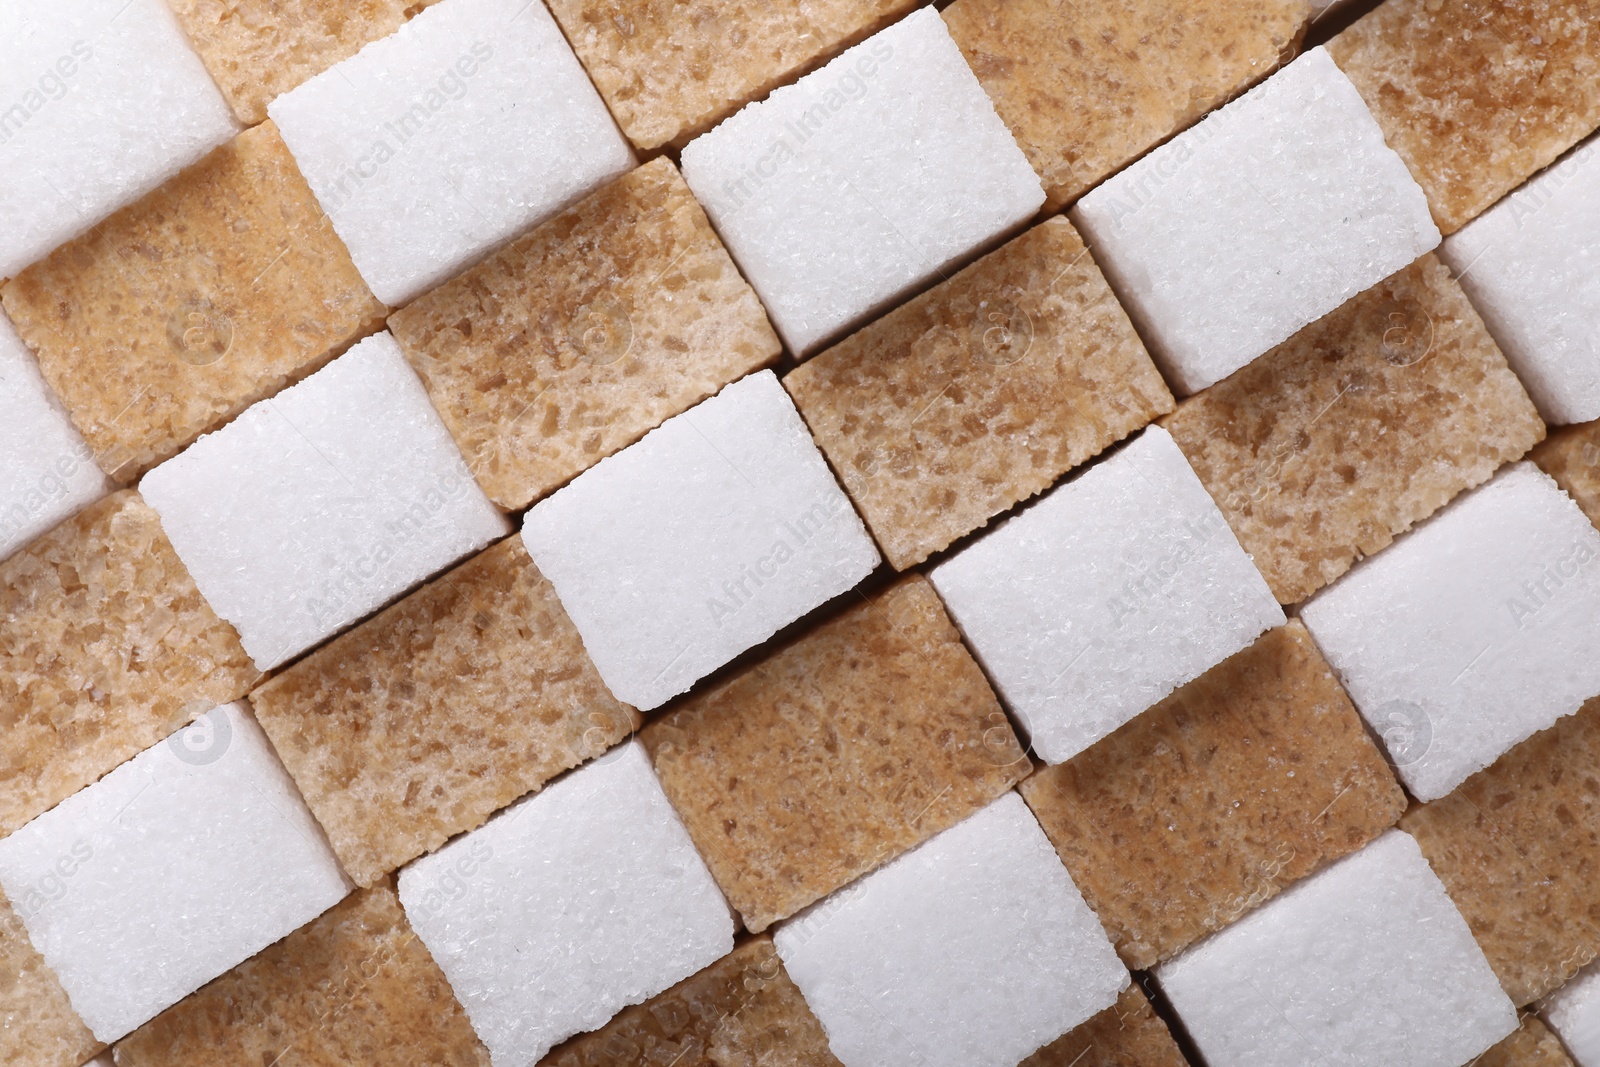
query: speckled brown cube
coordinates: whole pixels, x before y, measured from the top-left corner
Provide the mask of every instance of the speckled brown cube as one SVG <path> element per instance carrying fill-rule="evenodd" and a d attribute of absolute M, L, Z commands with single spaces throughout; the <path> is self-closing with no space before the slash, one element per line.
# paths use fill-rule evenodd
<path fill-rule="evenodd" d="M 41 371 L 86 439 L 100 468 L 125 483 L 256 402 L 310 372 L 356 339 L 380 326 L 385 308 L 370 294 L 271 122 L 246 131 L 153 192 L 19 274 L 0 294 L 18 332 L 38 356 Z"/>
<path fill-rule="evenodd" d="M 1139 985 L 1133 982 L 1120 996 L 1117 1003 L 1022 1061 L 1019 1067 L 1188 1067 L 1187 1062 L 1164 1022 L 1157 1016 Z"/>
<path fill-rule="evenodd" d="M 1172 408 L 1173 399 L 1121 307 L 1070 222 L 1059 217 L 1047 221 L 790 373 L 783 382 L 894 568 L 907 569 L 1055 482 L 1062 474 Z"/>
<path fill-rule="evenodd" d="M 1473 1061 L 1467 1067 L 1574 1067 L 1574 1063 L 1567 1054 L 1559 1039 L 1534 1015 L 1523 1015 L 1518 1030 Z"/>
<path fill-rule="evenodd" d="M 1186 401 L 1164 422 L 1281 603 L 1299 603 L 1464 491 L 1487 480 L 1502 465 L 1520 457 L 1544 436 L 1544 422 L 1462 291 L 1437 259 L 1430 254 L 1342 306 L 1228 378 Z"/>
<path fill-rule="evenodd" d="M 1549 439 L 1536 448 L 1530 457 L 1569 494 L 1596 525 L 1600 527 L 1600 421 L 1560 429 L 1552 433 Z"/>
<path fill-rule="evenodd" d="M 782 349 L 755 294 L 739 273 L 675 166 L 661 158 L 618 180 L 392 316 L 388 323 L 487 495 L 506 510 L 518 510 L 738 378 L 775 360 Z"/>
<path fill-rule="evenodd" d="M 1335 858 L 1354 851 L 1394 824 L 1405 808 L 1405 796 L 1349 699 L 1301 623 L 1292 620 L 1182 688 L 1069 762 L 1044 769 L 1023 783 L 1021 791 L 1129 968 L 1147 969 L 1242 915 Z"/>
<path fill-rule="evenodd" d="M 916 574 L 853 606 L 742 672 L 691 698 L 641 732 L 662 784 L 722 889 L 749 929 L 757 933 L 984 807 L 1027 774 L 1030 766 L 984 675 L 965 648 L 927 579 Z"/>
<path fill-rule="evenodd" d="M 74 1011 L 64 989 L 30 941 L 21 919 L 4 896 L 0 893 L 0 1067 L 77 1067 L 104 1048 Z"/>

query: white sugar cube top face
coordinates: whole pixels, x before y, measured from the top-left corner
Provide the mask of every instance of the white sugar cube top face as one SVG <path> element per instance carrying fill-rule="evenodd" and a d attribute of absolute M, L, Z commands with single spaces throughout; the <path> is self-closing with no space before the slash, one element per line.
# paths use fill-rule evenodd
<path fill-rule="evenodd" d="M 975 815 L 784 923 L 773 937 L 787 971 L 823 1025 L 833 1054 L 848 1067 L 1009 1067 L 1111 1005 L 1130 979 L 1107 937 L 1020 796 L 1010 792 Z"/>
<path fill-rule="evenodd" d="M 485 497 L 392 337 L 386 332 L 367 338 L 309 378 L 246 410 L 233 423 L 201 439 L 145 476 L 139 490 L 160 516 L 164 530 L 214 612 L 234 625 L 257 667 L 269 670 L 364 616 L 442 568 L 508 532 L 508 523 Z"/>
<path fill-rule="evenodd" d="M 53 0 L 49 3 L 0 3 L 0 279 L 11 276 L 232 137 L 238 128 L 231 112 L 164 0 Z"/>
<path fill-rule="evenodd" d="M 522 0 L 441 0 L 386 37 L 273 101 L 267 110 L 373 294 L 395 307 L 460 271 L 487 252 L 633 166 L 633 154 L 542 1 Z"/>
<path fill-rule="evenodd" d="M 643 710 L 653 709 L 807 612 L 857 584 L 880 562 L 876 549 L 812 440 L 786 391 L 769 370 L 728 385 L 719 395 L 664 423 L 630 448 L 602 461 L 527 513 L 521 536 L 540 571 L 551 581 L 604 681 L 618 698 Z"/>
<path fill-rule="evenodd" d="M 30 938 L 64 986 L 75 1009 L 101 1041 L 113 1042 L 207 983 L 313 919 L 342 899 L 352 888 L 287 773 L 245 707 L 235 704 L 217 708 L 37 818 L 0 843 L 0 884 L 23 920 Z"/>
<path fill-rule="evenodd" d="M 1540 1009 L 1543 1019 L 1559 1037 L 1574 1062 L 1580 1067 L 1600 1067 L 1600 965 L 1591 964 L 1543 1002 Z"/>
<path fill-rule="evenodd" d="M 733 915 L 661 788 L 642 745 L 632 741 L 558 781 L 401 872 L 398 892 L 411 924 L 448 979 L 497 1067 L 526 1067 L 541 1060 L 550 1047 L 576 1033 L 598 1028 L 625 1006 L 644 1001 L 732 951 Z"/>
<path fill-rule="evenodd" d="M 1547 422 L 1566 425 L 1600 418 L 1600 138 L 1592 138 L 1444 241 L 1442 252 Z"/>
<path fill-rule="evenodd" d="M 1051 764 L 1069 759 L 1192 679 L 1246 646 L 1264 631 L 1286 622 L 1281 608 L 1168 432 L 1152 426 L 1122 450 L 1060 487 L 931 571 L 930 578 L 974 651 L 1029 734 L 1034 752 Z"/>
<path fill-rule="evenodd" d="M 790 351 L 805 355 L 935 276 L 942 268 L 1034 215 L 1045 200 L 1042 186 L 951 38 L 938 12 L 928 6 L 850 49 L 817 71 L 751 105 L 683 149 L 683 174 L 765 305 Z"/>
<path fill-rule="evenodd" d="M 1301 56 L 1261 85 L 1108 180 L 1077 203 L 1071 214 L 1176 390 L 1191 394 L 1224 378 L 1307 325 L 1437 246 L 1440 240 L 1423 192 L 1387 144 L 1359 93 L 1320 46 Z"/>
<path fill-rule="evenodd" d="M 1441 797 L 1525 738 L 1573 712 L 1600 687 L 1600 533 L 1553 480 L 1529 463 L 1518 463 L 1450 505 L 1389 548 L 1361 563 L 1305 606 L 1300 615 L 1374 731 L 1381 736 L 1401 778 L 1420 801 Z"/>

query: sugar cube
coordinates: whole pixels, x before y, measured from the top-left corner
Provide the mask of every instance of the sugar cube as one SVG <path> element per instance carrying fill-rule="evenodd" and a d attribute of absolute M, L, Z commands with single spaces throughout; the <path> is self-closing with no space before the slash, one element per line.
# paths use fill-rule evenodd
<path fill-rule="evenodd" d="M 1578 1067 L 1600 1067 L 1600 964 L 1592 964 L 1545 1001 L 1542 1006 L 1542 1016 L 1559 1037 Z"/>
<path fill-rule="evenodd" d="M 1575 1061 L 1570 1057 L 1559 1039 L 1535 1014 L 1522 1014 L 1518 1030 L 1472 1062 L 1470 1067 L 1575 1067 Z"/>
<path fill-rule="evenodd" d="M 379 299 L 396 307 L 456 273 L 486 252 L 633 166 L 631 151 L 543 3 L 520 0 L 442 0 L 379 41 L 274 100 L 267 108 L 362 275 Z"/>
<path fill-rule="evenodd" d="M 1547 473 L 1572 497 L 1595 524 L 1600 527 L 1600 421 L 1559 429 L 1530 453 L 1528 458 Z"/>
<path fill-rule="evenodd" d="M 5 1034 L 4 1061 L 11 1067 L 50 1067 L 79 1064 L 103 1048 L 73 1009 L 65 989 L 29 940 L 27 930 L 4 894 L 0 892 L 0 1034 Z M 28 1059 L 17 1059 L 19 1053 Z"/>
<path fill-rule="evenodd" d="M 412 926 L 446 975 L 498 1067 L 527 1067 L 539 1061 L 554 1043 L 603 1024 L 621 1008 L 647 999 L 727 954 L 734 947 L 732 914 L 662 791 L 642 746 L 632 741 L 605 758 L 585 766 L 402 871 L 398 892 Z"/>
<path fill-rule="evenodd" d="M 554 586 L 602 677 L 616 697 L 642 710 L 651 710 L 800 616 L 854 586 L 879 563 L 879 555 L 775 375 L 764 370 L 725 387 L 717 396 L 667 421 L 630 447 L 596 465 L 527 512 L 521 534 L 535 563 Z"/>
<path fill-rule="evenodd" d="M 262 670 L 273 668 L 372 611 L 431 574 L 507 532 L 508 525 L 481 492 L 392 337 L 385 332 L 367 338 L 309 378 L 248 409 L 234 421 L 144 476 L 140 492 L 161 517 L 161 525 L 211 607 L 238 630 L 245 648 Z"/>
<path fill-rule="evenodd" d="M 1222 379 L 1313 321 L 1435 247 L 1440 242 L 1423 193 L 1392 150 L 1355 89 L 1321 47 L 1304 54 L 1261 85 L 1109 179 L 1079 201 L 1071 214 L 1177 390 L 1192 394 Z"/>
<path fill-rule="evenodd" d="M 1017 1067 L 1190 1067 L 1164 1021 L 1157 1015 L 1139 983 L 1131 983 L 1114 1005 L 1021 1062 Z"/>
<path fill-rule="evenodd" d="M 927 6 L 847 51 L 820 69 L 752 104 L 682 151 L 683 174 L 767 308 L 790 351 L 803 356 L 937 275 L 945 267 L 1033 216 L 1045 199 L 1040 182 L 1004 125 L 935 10 Z"/>
<path fill-rule="evenodd" d="M 1034 751 L 1050 764 L 1065 761 L 1286 619 L 1281 609 L 1167 431 L 1152 426 L 1111 457 L 1075 477 L 934 568 L 929 576 L 996 686 L 1029 734 Z"/>
<path fill-rule="evenodd" d="M 222 705 L 0 841 L 0 885 L 18 909 L 31 939 L 67 990 L 74 1007 L 101 1041 L 115 1041 L 187 995 L 336 904 L 350 888 L 320 830 L 244 705 Z"/>

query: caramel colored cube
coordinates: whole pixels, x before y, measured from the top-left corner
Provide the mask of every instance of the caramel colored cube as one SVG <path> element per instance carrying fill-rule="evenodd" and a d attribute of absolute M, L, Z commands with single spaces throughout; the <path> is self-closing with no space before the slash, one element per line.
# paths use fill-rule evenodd
<path fill-rule="evenodd" d="M 1567 1054 L 1559 1039 L 1534 1015 L 1523 1015 L 1518 1030 L 1473 1061 L 1468 1067 L 1574 1067 L 1574 1063 Z"/>
<path fill-rule="evenodd" d="M 1281 603 L 1299 603 L 1467 489 L 1487 480 L 1502 465 L 1520 457 L 1544 435 L 1544 422 L 1462 291 L 1439 260 L 1428 255 L 1327 315 L 1230 377 L 1181 404 L 1164 422 Z"/>
<path fill-rule="evenodd" d="M 100 467 L 125 483 L 249 406 L 309 373 L 354 340 L 378 327 L 386 309 L 370 294 L 271 122 L 246 131 L 153 192 L 19 274 L 0 294 L 17 331 L 39 357 L 40 369 L 86 439 Z"/>
<path fill-rule="evenodd" d="M 1117 1003 L 1024 1060 L 1018 1067 L 1188 1067 L 1187 1062 L 1165 1024 L 1155 1013 L 1140 986 L 1135 981 L 1120 996 Z"/>
<path fill-rule="evenodd" d="M 1046 188 L 1052 205 L 1069 204 L 1094 185 L 1270 73 L 1297 44 L 1311 14 L 1305 0 L 957 0 L 943 12 L 950 31 Z"/>
<path fill-rule="evenodd" d="M 1244 914 L 1335 858 L 1354 851 L 1394 824 L 1405 808 L 1405 796 L 1349 699 L 1301 623 L 1292 620 L 1193 681 L 1069 762 L 1045 769 L 1024 782 L 1020 789 L 1129 968 L 1147 969 Z"/>
<path fill-rule="evenodd" d="M 1530 457 L 1568 493 L 1596 525 L 1600 527 L 1600 421 L 1560 429 L 1553 433 L 1549 439 L 1535 449 Z"/>
<path fill-rule="evenodd" d="M 755 294 L 738 271 L 672 162 L 659 159 L 621 178 L 470 270 L 390 316 L 389 325 L 486 493 L 507 511 L 522 508 L 727 384 L 775 360 L 782 349 Z"/>
<path fill-rule="evenodd" d="M 790 373 L 783 382 L 892 565 L 899 570 L 915 565 L 1019 502 L 1047 488 L 1068 470 L 1173 408 L 1173 399 L 1125 314 L 1071 223 L 1061 216 L 1047 221 Z"/>
<path fill-rule="evenodd" d="M 31 942 L 22 921 L 4 895 L 0 893 L 0 1067 L 78 1067 L 103 1048 L 74 1010 L 64 989 Z"/>
<path fill-rule="evenodd" d="M 10 833 L 211 708 L 242 697 L 259 676 L 231 626 L 213 614 L 163 533 L 157 515 L 132 489 L 104 498 L 0 564 L 0 783 L 0 837 Z"/>
<path fill-rule="evenodd" d="M 1393 149 L 1400 155 L 1424 191 L 1441 232 L 1449 235 L 1573 146 L 1600 123 L 1600 4 L 1593 0 L 1387 0 L 1329 42 L 1328 51 L 1361 94 Z"/>
<path fill-rule="evenodd" d="M 1026 775 L 1031 768 L 994 694 L 925 578 L 914 574 L 817 627 L 758 663 L 688 700 L 641 732 L 664 788 L 727 897 L 749 929 L 757 933 L 982 808 Z"/>

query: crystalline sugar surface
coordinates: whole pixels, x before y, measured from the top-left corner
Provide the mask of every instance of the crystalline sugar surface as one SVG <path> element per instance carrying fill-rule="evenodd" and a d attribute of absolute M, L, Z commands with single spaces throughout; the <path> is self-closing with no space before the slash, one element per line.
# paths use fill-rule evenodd
<path fill-rule="evenodd" d="M 1590 965 L 1559 990 L 1546 999 L 1541 1006 L 1541 1013 L 1545 1021 L 1557 1034 L 1578 1067 L 1600 1067 L 1600 965 Z"/>

